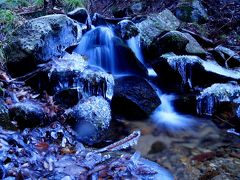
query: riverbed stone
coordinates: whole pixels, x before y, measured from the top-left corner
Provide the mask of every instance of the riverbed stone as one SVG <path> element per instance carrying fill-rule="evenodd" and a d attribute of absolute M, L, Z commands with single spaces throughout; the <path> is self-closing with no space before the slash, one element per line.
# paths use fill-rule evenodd
<path fill-rule="evenodd" d="M 143 78 L 135 76 L 124 76 L 126 77 L 122 77 L 115 79 L 114 95 L 111 104 L 113 112 L 116 116 L 122 116 L 128 119 L 133 119 L 138 120 L 146 118 L 159 106 L 161 102 L 156 92 L 150 84 Z"/>
<path fill-rule="evenodd" d="M 143 46 L 147 47 L 151 44 L 154 39 L 155 38 L 162 34 L 164 31 L 168 31 L 175 30 L 179 27 L 180 23 L 179 21 L 173 14 L 170 10 L 166 9 L 158 14 L 149 15 L 146 20 L 136 24 L 140 31 L 140 34 L 142 41 Z"/>

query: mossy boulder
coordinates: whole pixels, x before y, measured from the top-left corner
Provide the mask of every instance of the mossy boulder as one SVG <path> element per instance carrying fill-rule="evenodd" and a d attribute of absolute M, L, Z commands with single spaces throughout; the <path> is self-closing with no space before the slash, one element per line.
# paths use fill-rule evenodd
<path fill-rule="evenodd" d="M 177 31 L 170 31 L 165 34 L 159 37 L 156 37 L 151 44 L 149 48 L 149 53 L 153 58 L 158 57 L 163 54 L 169 52 L 173 52 L 177 54 L 189 54 L 194 55 L 205 56 L 206 52 L 196 40 L 188 33 L 184 33 Z"/>
<path fill-rule="evenodd" d="M 179 21 L 173 14 L 170 10 L 166 9 L 158 14 L 153 14 L 148 16 L 146 20 L 144 20 L 141 22 L 136 24 L 140 31 L 140 35 L 142 40 L 142 43 L 144 47 L 148 47 L 152 42 L 153 40 L 164 32 L 167 31 L 175 30 L 179 27 L 180 23 Z"/>
<path fill-rule="evenodd" d="M 6 58 L 7 62 L 6 62 L 8 69 L 9 73 L 14 76 L 17 76 L 25 74 L 28 72 L 33 70 L 38 64 L 47 62 L 55 58 L 62 56 L 66 48 L 77 43 L 80 40 L 82 32 L 80 26 L 75 22 L 71 19 L 65 15 L 59 14 L 49 15 L 33 19 L 28 21 L 18 28 L 13 34 L 12 41 L 5 49 Z"/>

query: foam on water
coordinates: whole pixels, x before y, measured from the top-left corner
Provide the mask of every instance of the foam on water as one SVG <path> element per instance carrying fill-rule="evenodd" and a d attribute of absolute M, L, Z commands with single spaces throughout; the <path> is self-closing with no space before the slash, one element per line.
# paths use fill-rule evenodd
<path fill-rule="evenodd" d="M 152 114 L 151 118 L 156 125 L 163 127 L 167 130 L 174 132 L 178 131 L 179 130 L 184 130 L 188 129 L 196 123 L 190 116 L 187 116 L 181 115 L 176 112 L 175 112 L 172 102 L 174 99 L 175 98 L 174 95 L 161 94 L 160 90 L 158 89 L 157 88 L 157 93 L 161 100 L 161 103 Z"/>

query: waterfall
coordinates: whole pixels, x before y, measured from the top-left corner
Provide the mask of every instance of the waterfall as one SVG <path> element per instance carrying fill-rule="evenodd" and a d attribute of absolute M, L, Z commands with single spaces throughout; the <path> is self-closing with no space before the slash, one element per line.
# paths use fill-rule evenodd
<path fill-rule="evenodd" d="M 160 90 L 154 84 L 150 82 L 151 86 L 156 90 L 158 96 L 161 100 L 161 105 L 158 107 L 156 109 L 153 113 L 151 117 L 154 123 L 158 125 L 159 126 L 163 126 L 165 129 L 174 131 L 179 130 L 186 129 L 190 126 L 194 124 L 194 121 L 190 118 L 186 116 L 181 115 L 176 112 L 175 111 L 172 102 L 175 98 L 174 95 L 172 95 L 162 94 Z M 133 37 L 128 40 L 127 41 L 128 46 L 130 47 L 135 54 L 139 61 L 141 62 L 146 66 L 144 63 L 144 59 L 141 51 L 139 35 L 135 37 Z M 157 75 L 155 71 L 151 68 L 147 68 L 149 77 L 156 77 Z"/>
<path fill-rule="evenodd" d="M 140 43 L 140 35 L 136 35 L 138 36 L 132 37 L 131 38 L 127 40 L 127 44 L 129 48 L 133 51 L 138 60 L 146 67 L 145 63 L 144 62 L 144 58 L 141 50 Z M 148 76 L 156 77 L 157 75 L 155 71 L 151 68 L 147 68 L 148 72 Z"/>
<path fill-rule="evenodd" d="M 143 64 L 144 64 L 144 60 L 140 46 L 140 36 L 138 35 L 139 36 L 131 37 L 131 38 L 127 40 L 127 44 L 132 50 L 135 54 L 139 61 Z"/>
<path fill-rule="evenodd" d="M 114 74 L 116 73 L 116 66 L 117 66 L 114 60 L 115 60 L 115 53 L 114 46 L 113 42 L 114 34 L 111 28 L 107 27 L 101 27 L 101 26 L 92 29 L 85 34 L 84 35 L 81 40 L 77 47 L 74 51 L 75 52 L 82 55 L 86 56 L 90 65 L 93 65 L 101 67 L 108 72 L 110 72 Z"/>

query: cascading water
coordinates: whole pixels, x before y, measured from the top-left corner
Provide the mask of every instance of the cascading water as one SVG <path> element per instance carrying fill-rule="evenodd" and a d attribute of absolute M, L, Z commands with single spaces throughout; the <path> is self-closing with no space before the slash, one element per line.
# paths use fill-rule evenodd
<path fill-rule="evenodd" d="M 190 117 L 178 114 L 179 113 L 175 112 L 173 107 L 172 102 L 174 99 L 175 98 L 174 95 L 172 95 L 162 94 L 160 90 L 157 87 L 156 90 L 159 97 L 161 100 L 161 104 L 153 113 L 151 117 L 154 123 L 155 123 L 159 126 L 162 126 L 167 130 L 176 132 L 176 130 L 185 130 L 187 129 L 194 124 L 194 121 Z M 154 85 L 151 86 L 155 87 Z"/>
<path fill-rule="evenodd" d="M 175 97 L 172 95 L 162 94 L 161 92 L 154 84 L 150 83 L 151 84 L 153 88 L 155 88 L 158 95 L 161 100 L 161 104 L 153 113 L 151 117 L 154 122 L 155 123 L 160 126 L 164 126 L 165 129 L 170 130 L 176 131 L 177 130 L 187 129 L 189 127 L 194 124 L 194 121 L 190 118 L 186 116 L 180 115 L 176 112 L 174 110 L 172 103 Z M 130 47 L 135 54 L 139 61 L 141 62 L 146 66 L 144 63 L 144 59 L 141 51 L 139 35 L 135 37 L 133 37 L 128 40 L 127 41 L 128 46 Z M 149 77 L 156 77 L 157 75 L 155 71 L 151 68 L 148 68 L 148 73 Z"/>
<path fill-rule="evenodd" d="M 135 54 L 139 61 L 144 64 L 144 60 L 140 47 L 140 37 L 139 35 L 135 37 L 131 37 L 131 38 L 127 40 L 127 44 L 132 50 Z"/>
<path fill-rule="evenodd" d="M 84 35 L 76 49 L 73 51 L 75 52 L 82 55 L 87 56 L 90 65 L 93 65 L 101 67 L 108 72 L 110 72 L 115 75 L 117 65 L 115 62 L 114 44 L 113 43 L 114 34 L 111 28 L 107 27 L 96 27 L 91 30 Z"/>
<path fill-rule="evenodd" d="M 131 38 L 127 40 L 127 44 L 131 50 L 132 50 L 139 61 L 146 67 L 145 63 L 144 62 L 144 58 L 141 50 L 140 43 L 140 36 L 138 35 L 139 36 L 131 37 Z M 147 68 L 148 72 L 148 76 L 155 76 L 153 77 L 157 76 L 156 72 L 151 68 Z"/>

